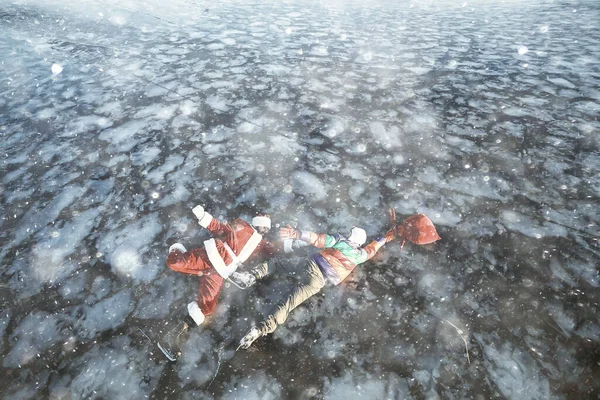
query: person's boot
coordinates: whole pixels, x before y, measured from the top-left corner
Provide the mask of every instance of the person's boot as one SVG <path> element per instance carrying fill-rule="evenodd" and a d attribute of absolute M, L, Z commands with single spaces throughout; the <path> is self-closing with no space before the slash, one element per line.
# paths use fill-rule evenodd
<path fill-rule="evenodd" d="M 175 362 L 181 355 L 181 348 L 189 336 L 189 329 L 198 326 L 189 315 L 180 321 L 161 338 L 157 344 L 162 353 L 166 356 L 169 361 Z"/>

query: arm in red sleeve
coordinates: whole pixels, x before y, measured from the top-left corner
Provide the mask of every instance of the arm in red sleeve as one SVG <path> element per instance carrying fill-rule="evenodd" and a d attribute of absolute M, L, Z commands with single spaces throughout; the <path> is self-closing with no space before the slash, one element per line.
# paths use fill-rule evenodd
<path fill-rule="evenodd" d="M 199 221 L 199 224 L 210 231 L 212 235 L 217 237 L 226 235 L 231 234 L 233 230 L 230 224 L 221 222 L 215 218 L 206 211 L 203 216 Z"/>

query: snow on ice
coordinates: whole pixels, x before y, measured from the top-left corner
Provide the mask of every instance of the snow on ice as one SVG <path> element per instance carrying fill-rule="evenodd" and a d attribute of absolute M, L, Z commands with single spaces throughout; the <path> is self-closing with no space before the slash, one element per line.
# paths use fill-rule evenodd
<path fill-rule="evenodd" d="M 114 0 L 77 2 L 7 1 L 0 13 L 0 277 L 0 397 L 13 399 L 64 398 L 242 398 L 246 399 L 317 398 L 419 399 L 452 398 L 561 399 L 598 397 L 599 291 L 600 106 L 600 56 L 597 2 L 537 2 L 511 1 L 406 3 L 313 1 L 283 2 Z M 201 203 L 217 218 L 228 220 L 268 212 L 277 227 L 289 223 L 314 231 L 346 234 L 352 226 L 362 226 L 373 239 L 387 230 L 386 207 L 393 206 L 401 217 L 424 212 L 436 225 L 443 241 L 421 247 L 391 243 L 338 287 L 328 287 L 292 313 L 287 323 L 247 352 L 234 352 L 237 342 L 291 286 L 308 253 L 302 251 L 272 262 L 272 277 L 243 292 L 228 283 L 206 327 L 191 332 L 177 365 L 165 362 L 150 339 L 171 328 L 197 294 L 197 279 L 168 270 L 164 265 L 168 246 L 178 241 L 193 249 L 209 237 L 190 210 Z"/>

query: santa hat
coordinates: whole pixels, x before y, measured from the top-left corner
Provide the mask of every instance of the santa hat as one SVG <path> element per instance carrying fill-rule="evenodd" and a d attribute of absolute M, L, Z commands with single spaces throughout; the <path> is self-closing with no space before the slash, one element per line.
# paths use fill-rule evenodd
<path fill-rule="evenodd" d="M 269 215 L 258 215 L 252 219 L 252 225 L 255 227 L 265 227 L 269 229 L 271 228 L 271 220 Z"/>

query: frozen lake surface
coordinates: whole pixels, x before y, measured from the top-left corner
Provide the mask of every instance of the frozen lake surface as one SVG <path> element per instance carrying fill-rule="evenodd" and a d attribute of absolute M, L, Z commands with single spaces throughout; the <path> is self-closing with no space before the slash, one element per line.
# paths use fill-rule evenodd
<path fill-rule="evenodd" d="M 600 397 L 600 244 L 600 4 L 596 1 L 375 2 L 331 1 L 79 1 L 5 0 L 0 3 L 0 303 L 0 397 L 4 399 L 280 398 L 371 399 L 590 399 Z M 198 203 L 224 221 L 268 211 L 275 223 L 292 223 L 317 232 L 346 232 L 355 225 L 364 227 L 372 238 L 387 230 L 386 205 L 405 216 L 421 211 L 434 221 L 443 240 L 429 247 L 389 244 L 339 286 L 325 289 L 293 313 L 285 326 L 256 342 L 255 351 L 234 352 L 234 345 L 289 286 L 303 254 L 279 260 L 279 273 L 246 292 L 228 285 L 206 327 L 192 333 L 179 363 L 168 364 L 142 332 L 152 335 L 182 313 L 197 291 L 197 280 L 165 268 L 168 245 L 178 241 L 191 248 L 209 238 L 190 211 Z"/>

